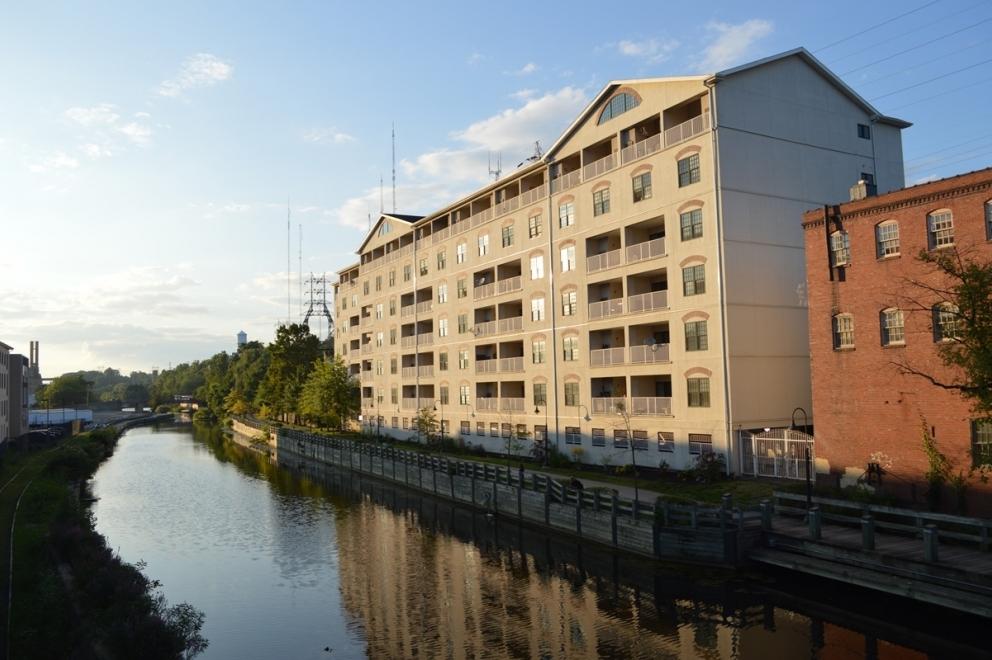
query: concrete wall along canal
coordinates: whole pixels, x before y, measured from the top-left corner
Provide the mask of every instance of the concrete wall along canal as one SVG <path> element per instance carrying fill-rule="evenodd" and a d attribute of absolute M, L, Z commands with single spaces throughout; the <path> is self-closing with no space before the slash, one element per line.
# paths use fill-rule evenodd
<path fill-rule="evenodd" d="M 740 564 L 760 536 L 760 517 L 729 507 L 706 507 L 665 503 L 652 506 L 620 499 L 614 494 L 593 490 L 571 489 L 542 474 L 472 461 L 452 460 L 446 457 L 396 449 L 388 446 L 329 437 L 281 428 L 277 435 L 277 451 L 368 474 L 440 497 L 547 529 L 558 531 L 645 557 L 728 565 Z"/>

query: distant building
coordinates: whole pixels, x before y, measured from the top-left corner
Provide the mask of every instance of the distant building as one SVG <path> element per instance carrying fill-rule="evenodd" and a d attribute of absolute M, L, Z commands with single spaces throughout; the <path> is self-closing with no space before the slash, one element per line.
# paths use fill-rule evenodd
<path fill-rule="evenodd" d="M 9 413 L 9 438 L 15 439 L 28 432 L 29 428 L 28 412 L 29 408 L 29 361 L 27 357 L 17 354 L 11 354 L 9 362 L 9 380 L 8 387 L 10 408 Z"/>
<path fill-rule="evenodd" d="M 27 378 L 28 406 L 30 407 L 36 404 L 36 394 L 43 384 L 40 371 L 39 358 L 39 341 L 29 341 L 29 364 Z"/>
<path fill-rule="evenodd" d="M 921 416 L 933 432 L 939 449 L 954 462 L 954 472 L 992 461 L 992 420 L 979 418 L 959 393 L 932 384 L 926 378 L 906 373 L 904 364 L 946 382 L 955 379 L 955 373 L 944 365 L 938 352 L 941 345 L 955 341 L 955 308 L 937 293 L 947 284 L 944 278 L 916 255 L 951 249 L 988 263 L 992 258 L 992 175 L 991 168 L 804 213 L 813 407 L 816 424 L 816 455 L 819 473 L 828 472 L 842 485 L 854 484 L 877 465 L 884 469 L 883 485 L 902 488 L 902 494 L 923 497 L 928 460 L 921 443 Z M 971 489 L 988 495 L 990 487 L 975 483 Z M 852 197 L 861 197 L 865 192 L 860 184 L 852 190 Z"/>
<path fill-rule="evenodd" d="M 0 341 L 0 445 L 7 442 L 10 437 L 10 354 L 11 347 Z"/>
<path fill-rule="evenodd" d="M 237 345 L 238 349 L 239 349 L 247 344 L 247 334 L 242 330 L 237 333 Z"/>

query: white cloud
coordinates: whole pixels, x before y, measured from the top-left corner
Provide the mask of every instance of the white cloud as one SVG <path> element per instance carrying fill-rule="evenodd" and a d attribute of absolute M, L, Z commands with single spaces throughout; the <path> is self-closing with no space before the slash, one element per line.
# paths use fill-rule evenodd
<path fill-rule="evenodd" d="M 479 63 L 487 59 L 486 56 L 478 52 L 474 52 L 469 55 L 466 61 L 468 65 L 474 65 Z"/>
<path fill-rule="evenodd" d="M 751 19 L 739 24 L 732 24 L 717 22 L 713 22 L 707 25 L 707 29 L 711 34 L 715 34 L 715 38 L 704 51 L 700 66 L 703 71 L 712 72 L 728 67 L 739 62 L 746 57 L 756 41 L 770 34 L 773 30 L 773 24 L 769 21 L 761 19 Z"/>
<path fill-rule="evenodd" d="M 566 127 L 569 120 L 578 114 L 588 102 L 588 97 L 584 90 L 570 86 L 527 101 L 522 107 L 508 109 L 484 120 L 472 124 L 464 130 L 455 132 L 452 137 L 476 147 L 491 150 L 505 150 L 527 148 L 537 139 L 549 140 L 557 137 L 558 133 Z"/>
<path fill-rule="evenodd" d="M 357 141 L 354 136 L 338 130 L 333 127 L 328 128 L 318 128 L 312 129 L 303 134 L 303 138 L 305 141 L 316 144 L 343 144 Z"/>
<path fill-rule="evenodd" d="M 529 62 L 524 65 L 518 70 L 513 73 L 520 76 L 529 75 L 536 72 L 539 68 L 537 64 L 533 62 Z"/>
<path fill-rule="evenodd" d="M 50 156 L 40 161 L 29 166 L 30 171 L 36 173 L 42 173 L 54 170 L 71 169 L 75 169 L 79 167 L 79 160 L 62 151 L 58 151 Z"/>
<path fill-rule="evenodd" d="M 618 52 L 622 55 L 642 59 L 649 63 L 658 63 L 667 59 L 680 45 L 679 41 L 674 39 L 660 40 L 651 38 L 639 41 L 621 40 L 617 45 Z"/>
<path fill-rule="evenodd" d="M 144 146 L 150 143 L 151 140 L 152 130 L 149 126 L 135 122 L 131 122 L 119 127 L 117 130 L 133 143 L 140 146 Z"/>
<path fill-rule="evenodd" d="M 108 157 L 112 155 L 112 151 L 105 145 L 94 143 L 87 143 L 79 145 L 79 149 L 91 160 L 95 160 L 104 157 Z"/>
<path fill-rule="evenodd" d="M 116 110 L 116 106 L 108 103 L 104 103 L 96 106 L 88 107 L 73 107 L 66 110 L 64 114 L 67 118 L 85 127 L 91 127 L 110 126 L 116 123 L 120 117 Z"/>
<path fill-rule="evenodd" d="M 520 101 L 524 101 L 529 99 L 533 97 L 537 92 L 537 90 L 529 88 L 525 88 L 514 92 L 510 94 L 510 97 Z"/>
<path fill-rule="evenodd" d="M 67 109 L 63 116 L 86 130 L 86 142 L 77 147 L 91 159 L 110 156 L 117 150 L 115 143 L 120 135 L 135 145 L 144 146 L 150 144 L 153 130 L 145 121 L 152 116 L 146 112 L 134 113 L 134 120 L 123 123 L 116 105 L 110 103 L 103 103 L 88 107 L 78 106 Z"/>
<path fill-rule="evenodd" d="M 197 53 L 187 58 L 175 78 L 163 81 L 156 92 L 163 97 L 181 97 L 186 90 L 211 86 L 230 79 L 233 74 L 233 66 L 212 54 L 206 53 Z"/>

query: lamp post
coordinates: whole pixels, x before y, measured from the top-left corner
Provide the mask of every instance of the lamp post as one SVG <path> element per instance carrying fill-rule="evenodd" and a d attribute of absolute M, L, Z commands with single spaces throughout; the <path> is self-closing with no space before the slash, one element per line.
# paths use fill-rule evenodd
<path fill-rule="evenodd" d="M 807 509 L 809 510 L 812 505 L 812 492 L 811 457 L 810 444 L 806 442 L 804 448 L 805 473 Z M 797 430 L 796 421 L 796 413 L 801 412 L 804 420 L 803 431 L 805 434 L 808 427 L 808 417 L 806 411 L 801 407 L 797 407 L 792 411 L 790 430 Z"/>
<path fill-rule="evenodd" d="M 434 410 L 437 411 L 439 410 L 438 406 L 440 406 L 440 413 L 439 434 L 441 443 L 443 443 L 444 435 L 444 423 L 443 402 L 439 399 L 434 400 Z"/>
<path fill-rule="evenodd" d="M 544 403 L 545 422 L 542 440 L 542 463 L 544 467 L 548 467 L 548 410 L 546 400 Z M 540 414 L 539 404 L 535 404 L 534 414 L 536 415 Z"/>
<path fill-rule="evenodd" d="M 583 409 L 587 410 L 585 416 L 581 419 L 586 422 L 592 421 L 591 420 L 591 418 L 588 407 L 583 404 L 578 404 L 579 409 Z"/>

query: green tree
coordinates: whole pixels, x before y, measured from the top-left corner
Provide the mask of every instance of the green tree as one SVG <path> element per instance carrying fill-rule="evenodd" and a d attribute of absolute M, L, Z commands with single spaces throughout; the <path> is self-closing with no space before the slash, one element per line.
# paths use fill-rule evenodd
<path fill-rule="evenodd" d="M 427 444 L 431 445 L 439 441 L 437 434 L 439 426 L 433 407 L 423 407 L 418 410 L 416 415 L 413 420 L 414 426 L 420 436 L 423 436 Z"/>
<path fill-rule="evenodd" d="M 135 408 L 140 408 L 146 405 L 149 400 L 149 393 L 147 387 L 141 384 L 130 384 L 125 387 L 123 399 L 124 403 Z"/>
<path fill-rule="evenodd" d="M 321 426 L 344 428 L 347 421 L 355 416 L 359 409 L 358 386 L 354 379 L 348 372 L 348 368 L 339 355 L 330 361 L 317 360 L 301 389 L 298 405 L 298 411 L 304 418 Z"/>
<path fill-rule="evenodd" d="M 52 407 L 64 407 L 82 405 L 87 402 L 89 382 L 79 373 L 61 375 L 37 392 L 37 398 L 40 404 Z"/>
<path fill-rule="evenodd" d="M 291 324 L 278 327 L 275 339 L 269 347 L 271 360 L 256 396 L 256 405 L 265 405 L 277 416 L 288 419 L 296 413 L 301 389 L 316 361 L 320 356 L 319 339 L 310 333 L 309 328 L 303 324 Z"/>

